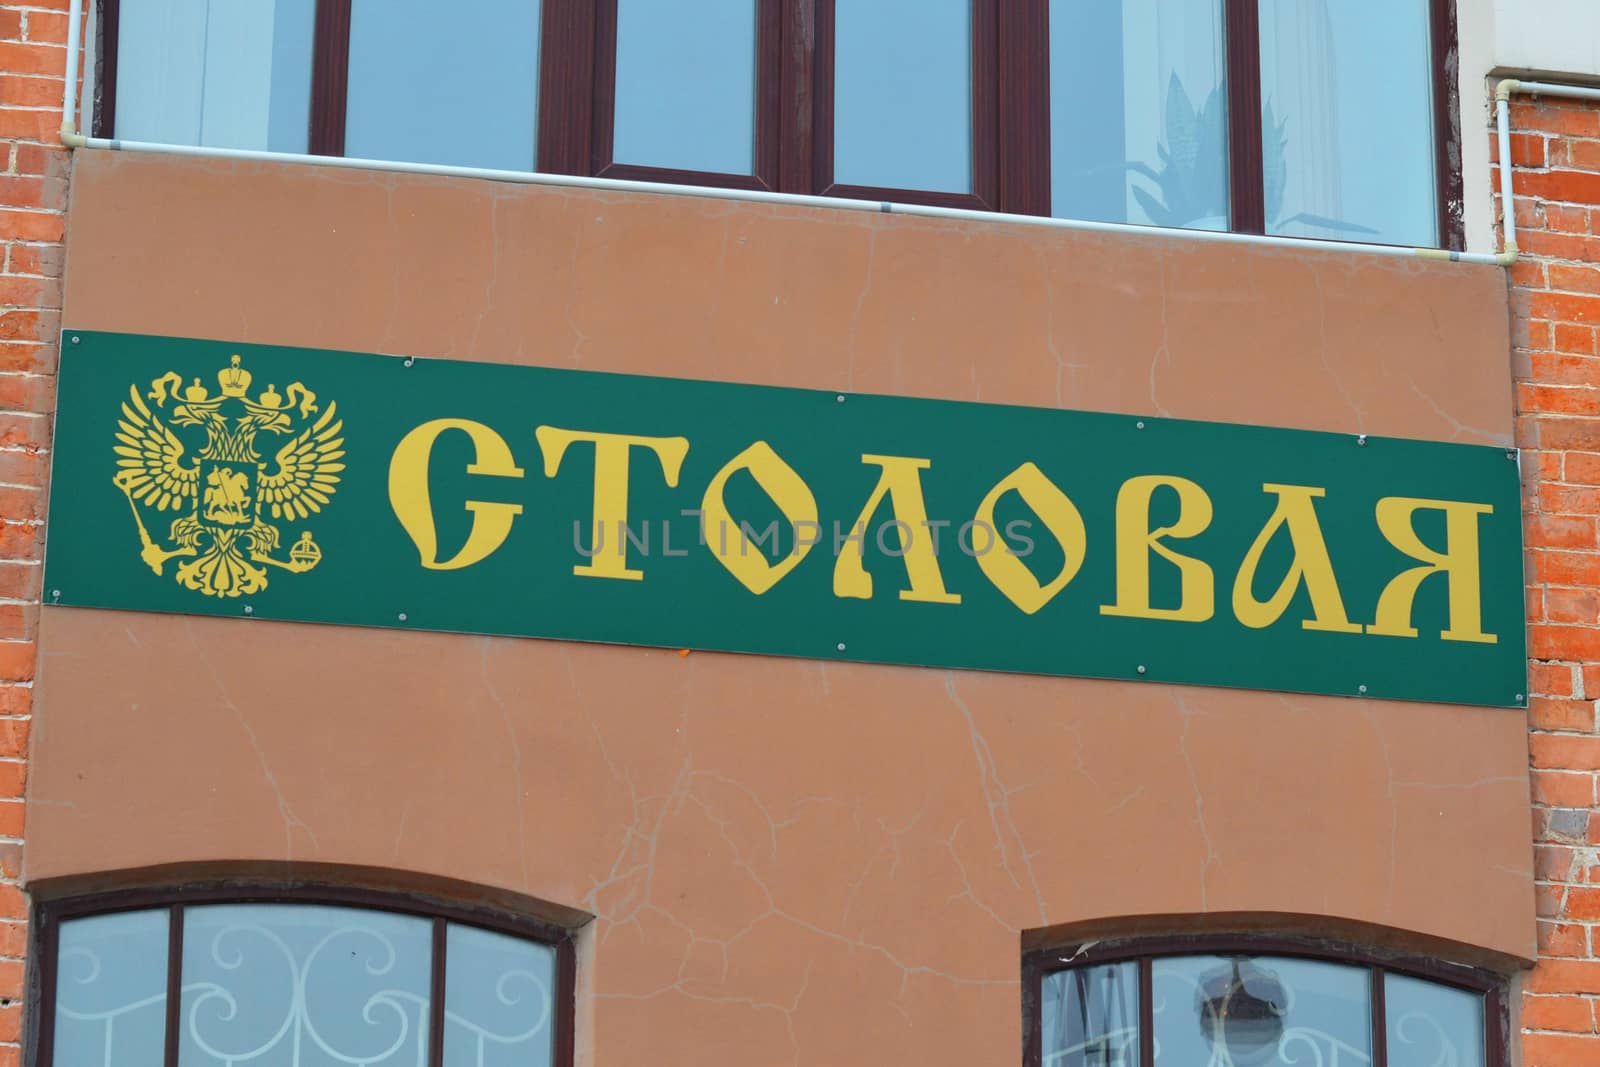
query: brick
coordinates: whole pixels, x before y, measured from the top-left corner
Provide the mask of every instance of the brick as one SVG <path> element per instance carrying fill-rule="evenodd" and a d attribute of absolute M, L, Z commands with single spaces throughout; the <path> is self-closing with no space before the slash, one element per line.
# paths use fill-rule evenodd
<path fill-rule="evenodd" d="M 1600 268 L 1584 265 L 1557 264 L 1548 264 L 1548 287 L 1553 290 L 1590 294 L 1600 293 Z"/>
<path fill-rule="evenodd" d="M 0 373 L 54 374 L 58 364 L 58 350 L 56 344 L 17 342 L 0 342 Z"/>
<path fill-rule="evenodd" d="M 1600 137 L 1600 114 L 1591 109 L 1563 107 L 1542 101 L 1535 103 L 1524 101 L 1514 101 L 1511 108 L 1513 127 L 1522 133 L 1536 130 L 1551 134 L 1582 138 Z"/>
<path fill-rule="evenodd" d="M 60 213 L 44 211 L 0 210 L 0 232 L 15 240 L 59 242 L 64 234 L 64 216 Z M 5 133 L 0 129 L 0 137 Z"/>
<path fill-rule="evenodd" d="M 8 599 L 29 600 L 38 600 L 41 571 L 40 564 L 9 561 L 0 561 L 0 596 Z"/>
<path fill-rule="evenodd" d="M 1595 723 L 1595 710 L 1593 702 L 1578 700 L 1561 700 L 1542 697 L 1532 697 L 1529 702 L 1530 720 L 1535 728 L 1543 730 L 1593 731 Z M 1588 593 L 1591 598 L 1596 594 Z"/>
<path fill-rule="evenodd" d="M 11 716 L 26 716 L 30 714 L 32 689 L 28 686 L 0 685 L 0 715 Z"/>
<path fill-rule="evenodd" d="M 1530 753 L 1533 766 L 1543 769 L 1558 769 L 1591 771 L 1600 770 L 1600 737 L 1583 737 L 1541 734 L 1535 734 L 1530 737 Z"/>
<path fill-rule="evenodd" d="M 1564 259 L 1600 261 L 1600 238 L 1551 233 L 1535 232 L 1518 234 L 1519 249 L 1530 254 Z"/>
<path fill-rule="evenodd" d="M 1594 1014 L 1591 1002 L 1578 998 L 1562 997 L 1530 996 L 1522 1000 L 1522 1024 L 1526 1029 L 1578 1033 L 1594 1033 Z"/>
<path fill-rule="evenodd" d="M 44 543 L 44 526 L 30 522 L 7 522 L 0 522 L 0 559 L 23 560 L 39 559 Z"/>
<path fill-rule="evenodd" d="M 1588 204 L 1600 204 L 1600 174 L 1578 170 L 1552 170 L 1542 173 L 1517 174 L 1516 179 L 1516 189 L 1518 196 L 1533 196 L 1548 201 Z"/>
<path fill-rule="evenodd" d="M 15 758 L 22 758 L 26 756 L 31 727 L 29 718 L 7 718 L 0 720 L 0 757 Z M 31 688 L 23 690 L 31 693 Z"/>
<path fill-rule="evenodd" d="M 1569 664 L 1535 662 L 1529 665 L 1530 693 L 1543 697 L 1564 698 L 1576 695 L 1578 683 L 1574 666 Z M 0 558 L 5 555 L 3 548 L 0 548 Z"/>
<path fill-rule="evenodd" d="M 1530 313 L 1538 319 L 1592 325 L 1600 322 L 1600 296 L 1566 293 L 1539 292 L 1533 294 L 1530 304 Z"/>
<path fill-rule="evenodd" d="M 1591 806 L 1595 801 L 1595 779 L 1593 775 L 1579 772 L 1534 771 L 1531 776 L 1532 794 L 1535 803 L 1563 807 L 1577 808 Z"/>
<path fill-rule="evenodd" d="M 24 522 L 43 519 L 43 494 L 40 489 L 0 486 L 0 520 L 7 522 Z"/>
<path fill-rule="evenodd" d="M 1539 486 L 1534 497 L 1543 511 L 1559 514 L 1600 515 L 1600 488 L 1555 484 Z M 0 378 L 0 406 L 3 406 L 3 395 L 4 381 Z"/>
<path fill-rule="evenodd" d="M 0 837 L 22 838 L 25 830 L 26 815 L 24 802 L 20 801 L 0 801 Z"/>
<path fill-rule="evenodd" d="M 1535 579 L 1540 583 L 1563 586 L 1591 586 L 1600 585 L 1600 554 L 1548 550 L 1534 550 L 1529 553 L 1532 560 Z M 1589 658 L 1584 656 L 1573 657 L 1558 655 L 1537 655 L 1542 659 Z"/>
<path fill-rule="evenodd" d="M 1543 219 L 1544 229 L 1554 232 L 1584 235 L 1593 233 L 1592 211 L 1586 208 L 1557 204 L 1544 204 L 1540 213 Z"/>
<path fill-rule="evenodd" d="M 1600 451 L 1600 420 L 1551 417 L 1528 420 L 1534 424 L 1535 447 L 1557 450 Z"/>
<path fill-rule="evenodd" d="M 47 276 L 53 278 L 59 278 L 63 261 L 60 247 L 55 245 L 34 245 L 12 242 L 7 246 L 8 254 L 6 269 L 10 274 Z"/>
<path fill-rule="evenodd" d="M 1518 386 L 1519 410 L 1527 412 L 1579 415 L 1594 415 L 1600 412 L 1600 389 L 1574 386 L 1523 385 Z"/>
<path fill-rule="evenodd" d="M 1600 455 L 1585 453 L 1567 453 L 1563 467 L 1562 479 L 1570 483 L 1584 485 L 1600 485 Z"/>
<path fill-rule="evenodd" d="M 0 681 L 29 681 L 33 679 L 36 667 L 36 645 L 30 641 L 0 641 Z"/>
<path fill-rule="evenodd" d="M 0 375 L 0 411 L 11 411 L 44 413 L 50 411 L 53 403 L 55 379 L 51 376 L 10 373 Z M 1569 492 L 1580 493 L 1589 491 L 1573 489 Z"/>
<path fill-rule="evenodd" d="M 1589 1067 L 1594 1063 L 1595 1045 L 1592 1039 L 1584 1036 L 1547 1033 L 1525 1033 L 1522 1042 L 1522 1067 Z"/>
<path fill-rule="evenodd" d="M 64 210 L 66 203 L 66 184 L 65 179 L 23 175 L 19 176 L 0 176 L 0 203 L 15 207 L 45 208 L 54 211 Z"/>
<path fill-rule="evenodd" d="M 1600 994 L 1600 961 L 1549 960 L 1540 962 L 1528 975 L 1524 985 L 1525 991 L 1531 993 L 1572 993 L 1593 995 Z"/>
<path fill-rule="evenodd" d="M 1578 851 L 1574 848 L 1562 845 L 1540 844 L 1535 846 L 1534 855 L 1534 875 L 1537 880 L 1547 882 L 1570 882 Z"/>
<path fill-rule="evenodd" d="M 69 154 L 66 149 L 58 144 L 52 145 L 19 143 L 13 147 L 13 169 L 15 173 L 56 177 L 65 177 L 69 169 Z"/>
<path fill-rule="evenodd" d="M 1573 168 L 1600 172 L 1600 140 L 1589 140 L 1569 139 L 1564 142 L 1563 163 Z"/>
<path fill-rule="evenodd" d="M 1592 549 L 1597 547 L 1597 519 L 1592 516 L 1553 514 L 1537 514 L 1529 517 L 1526 524 L 1527 544 L 1534 547 L 1555 548 Z M 1600 457 L 1594 457 L 1599 463 Z"/>
<path fill-rule="evenodd" d="M 12 74 L 65 76 L 66 50 L 63 46 L 37 42 L 22 43 L 0 42 L 0 70 Z"/>
<path fill-rule="evenodd" d="M 68 16 L 63 14 L 29 11 L 26 20 L 26 40 L 65 45 L 69 20 Z M 1513 162 L 1516 166 L 1516 152 L 1514 148 L 1513 153 Z"/>
<path fill-rule="evenodd" d="M 1580 924 L 1539 921 L 1536 926 L 1539 951 L 1542 956 L 1574 957 L 1579 958 L 1590 955 L 1587 928 Z M 3 852 L 0 852 L 0 863 L 3 863 Z"/>

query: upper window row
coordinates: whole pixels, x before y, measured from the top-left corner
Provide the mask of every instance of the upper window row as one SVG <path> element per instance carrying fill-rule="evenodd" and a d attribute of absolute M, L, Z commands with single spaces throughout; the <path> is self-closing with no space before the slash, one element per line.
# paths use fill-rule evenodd
<path fill-rule="evenodd" d="M 1451 0 L 694 0 L 343 0 L 104 0 L 98 134 L 126 139 L 864 197 L 1090 220 L 1424 246 L 1458 243 L 1459 179 L 1450 162 L 1451 117 L 1444 78 L 1454 62 Z"/>

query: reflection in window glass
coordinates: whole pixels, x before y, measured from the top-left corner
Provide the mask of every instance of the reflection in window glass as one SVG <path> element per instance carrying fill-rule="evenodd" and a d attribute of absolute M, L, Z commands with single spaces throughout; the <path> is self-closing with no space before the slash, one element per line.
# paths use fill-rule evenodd
<path fill-rule="evenodd" d="M 180 1067 L 220 1067 L 249 1061 L 321 1067 L 356 1063 L 381 1067 L 426 1063 L 431 969 L 432 924 L 428 919 L 348 908 L 299 905 L 214 905 L 185 908 L 179 1056 Z"/>
<path fill-rule="evenodd" d="M 315 0 L 120 0 L 116 81 L 116 135 L 118 139 L 301 153 L 308 149 Z"/>
<path fill-rule="evenodd" d="M 161 1063 L 164 1048 L 169 922 L 167 910 L 125 912 L 65 921 L 60 926 L 54 1028 L 55 1064 L 111 1066 Z"/>
<path fill-rule="evenodd" d="M 1483 996 L 1479 994 L 1390 973 L 1385 976 L 1387 1042 L 1390 1064 L 1447 1064 L 1453 1067 L 1485 1067 Z"/>
<path fill-rule="evenodd" d="M 963 193 L 972 192 L 973 131 L 972 84 L 972 0 L 876 0 L 837 4 L 835 18 L 834 181 L 843 184 Z"/>
<path fill-rule="evenodd" d="M 1229 228 L 1229 193 L 1222 0 L 1051 0 L 1049 9 L 1052 214 L 1059 217 L 1216 230 Z"/>
<path fill-rule="evenodd" d="M 355 157 L 527 171 L 535 167 L 540 14 L 540 0 L 452 0 L 445 18 L 435 0 L 352 0 L 348 78 L 345 155 Z"/>
<path fill-rule="evenodd" d="M 1265 202 L 1269 234 L 1430 246 L 1438 243 L 1432 123 L 1428 0 L 1262 0 L 1260 11 Z"/>
<path fill-rule="evenodd" d="M 755 167 L 757 0 L 617 0 L 616 86 L 613 160 L 623 163 L 723 173 L 752 174 Z"/>
<path fill-rule="evenodd" d="M 1138 1061 L 1138 976 L 1136 963 L 1128 962 L 1056 972 L 1044 978 L 1041 998 L 1043 1063 L 1057 1067 L 1135 1067 Z"/>
<path fill-rule="evenodd" d="M 1371 1062 L 1370 972 L 1365 968 L 1300 959 L 1265 957 L 1183 957 L 1154 960 L 1152 974 L 1152 1005 L 1156 1062 L 1167 1067 L 1184 1067 L 1209 1063 L 1319 1063 Z"/>
<path fill-rule="evenodd" d="M 554 998 L 555 952 L 548 946 L 473 927 L 451 925 L 448 930 L 447 945 L 444 1050 L 444 1067 L 549 1067 L 554 1048 Z"/>

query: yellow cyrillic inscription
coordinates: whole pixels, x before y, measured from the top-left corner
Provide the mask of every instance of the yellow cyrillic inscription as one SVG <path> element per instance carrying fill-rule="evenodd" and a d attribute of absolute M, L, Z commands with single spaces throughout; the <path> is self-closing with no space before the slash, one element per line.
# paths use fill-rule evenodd
<path fill-rule="evenodd" d="M 1213 518 L 1213 504 L 1203 489 L 1193 481 L 1176 476 L 1150 475 L 1131 478 L 1120 487 L 1115 509 L 1116 576 L 1116 603 L 1099 608 L 1104 615 L 1202 622 L 1214 615 L 1214 577 L 1211 567 L 1201 560 L 1180 554 L 1162 542 L 1167 538 L 1184 539 L 1203 533 Z M 1180 574 L 1180 603 L 1176 609 L 1156 608 L 1150 605 L 1150 557 L 1153 553 L 1177 566 Z M 1149 529 L 1150 502 L 1155 491 L 1163 486 L 1177 491 L 1180 507 L 1178 518 L 1171 525 Z"/>
<path fill-rule="evenodd" d="M 1440 634 L 1444 640 L 1478 643 L 1497 643 L 1498 637 L 1482 631 L 1478 517 L 1493 513 L 1492 506 L 1463 502 L 1386 496 L 1376 504 L 1376 520 L 1381 534 L 1398 550 L 1422 564 L 1405 570 L 1390 581 L 1379 597 L 1374 624 L 1367 626 L 1367 633 L 1415 638 L 1418 632 L 1412 624 L 1413 604 L 1421 583 L 1436 572 L 1446 575 L 1449 627 Z M 1423 509 L 1444 511 L 1446 548 L 1440 553 L 1423 544 L 1413 528 L 1414 513 Z"/>
<path fill-rule="evenodd" d="M 1256 629 L 1264 628 L 1278 621 L 1293 599 L 1298 587 L 1303 580 L 1310 598 L 1313 618 L 1300 621 L 1303 629 L 1329 632 L 1362 633 L 1361 625 L 1349 622 L 1313 501 L 1326 495 L 1323 488 L 1265 483 L 1262 491 L 1277 495 L 1277 506 L 1249 549 L 1235 579 L 1232 597 L 1234 614 L 1243 625 Z M 1279 530 L 1286 527 L 1295 556 L 1277 589 L 1267 601 L 1256 600 L 1252 586 L 1265 549 Z"/>
<path fill-rule="evenodd" d="M 521 505 L 467 500 L 464 508 L 474 515 L 469 535 L 461 550 L 447 562 L 437 560 L 437 533 L 429 491 L 429 463 L 436 439 L 447 430 L 460 430 L 470 435 L 475 451 L 475 461 L 466 467 L 466 473 L 522 479 L 524 471 L 517 467 L 508 444 L 495 431 L 476 421 L 457 419 L 435 419 L 414 428 L 400 442 L 391 457 L 389 473 L 389 499 L 396 516 L 418 550 L 423 568 L 438 570 L 453 570 L 468 567 L 486 558 L 506 540 L 515 518 L 524 511 Z"/>
<path fill-rule="evenodd" d="M 638 436 L 562 429 L 550 426 L 538 426 L 535 433 L 544 457 L 544 471 L 547 478 L 555 478 L 568 445 L 579 441 L 593 443 L 595 450 L 593 504 L 593 553 L 590 562 L 573 566 L 573 574 L 580 576 L 642 581 L 644 572 L 627 567 L 627 538 L 628 492 L 630 451 L 635 447 L 647 448 L 657 456 L 669 487 L 677 487 L 681 467 L 689 448 L 689 441 L 683 437 Z"/>
<path fill-rule="evenodd" d="M 1035 513 L 1060 546 L 1064 556 L 1062 568 L 1048 584 L 1042 584 L 1002 538 L 992 551 L 976 555 L 980 568 L 997 589 L 1025 613 L 1032 616 L 1068 585 L 1078 572 L 1086 556 L 1087 536 L 1081 513 L 1064 493 L 1031 462 L 1022 465 L 995 485 L 983 499 L 974 519 L 991 530 L 996 529 L 995 508 L 1002 495 L 1014 490 Z"/>
<path fill-rule="evenodd" d="M 758 596 L 768 591 L 799 564 L 817 540 L 798 536 L 801 526 L 818 527 L 818 510 L 814 495 L 798 474 L 765 441 L 757 441 L 736 456 L 720 469 L 707 487 L 701 506 L 701 516 L 707 530 L 714 525 L 719 533 L 734 527 L 736 541 L 727 551 L 713 550 L 713 555 L 747 588 Z M 774 565 L 759 548 L 753 549 L 742 524 L 732 518 L 723 496 L 728 480 L 740 470 L 747 470 L 758 485 L 775 503 L 796 536 L 794 544 L 787 556 Z M 720 537 L 716 544 L 726 543 Z"/>
<path fill-rule="evenodd" d="M 931 467 L 928 459 L 864 454 L 861 462 L 881 467 L 880 479 L 839 549 L 833 577 L 833 590 L 836 597 L 866 599 L 872 597 L 873 579 L 863 566 L 863 545 L 869 523 L 882 500 L 888 494 L 900 544 L 898 553 L 906 569 L 910 587 L 899 592 L 900 600 L 944 604 L 959 604 L 962 598 L 945 590 L 926 510 L 919 472 Z"/>

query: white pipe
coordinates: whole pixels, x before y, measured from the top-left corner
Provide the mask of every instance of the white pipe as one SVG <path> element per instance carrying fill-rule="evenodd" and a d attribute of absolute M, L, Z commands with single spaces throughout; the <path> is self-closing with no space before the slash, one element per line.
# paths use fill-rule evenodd
<path fill-rule="evenodd" d="M 82 10 L 80 0 L 72 0 L 70 5 L 66 49 L 66 69 L 63 96 L 62 132 L 63 142 L 67 143 L 67 134 L 76 134 L 77 84 L 80 66 Z"/>
<path fill-rule="evenodd" d="M 1508 95 L 1499 95 L 1497 90 L 1497 132 L 1499 149 L 1501 198 L 1503 207 L 1503 252 L 1515 256 L 1518 251 L 1513 184 L 1513 169 L 1511 157 L 1511 129 Z"/>

